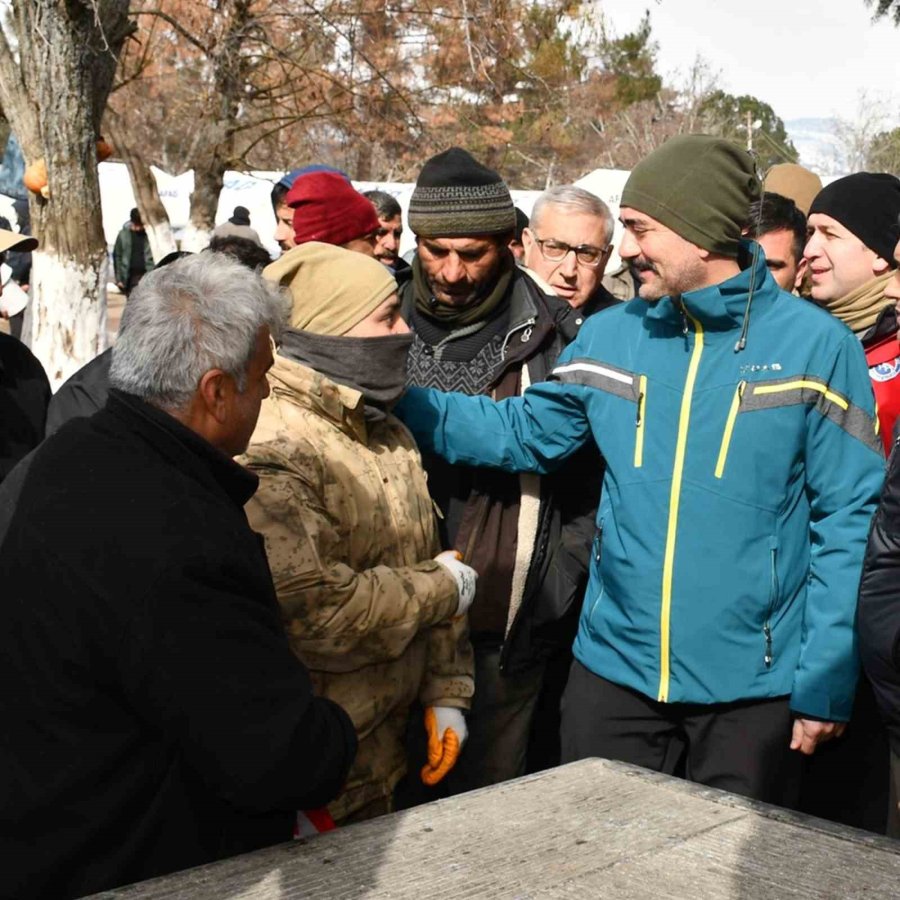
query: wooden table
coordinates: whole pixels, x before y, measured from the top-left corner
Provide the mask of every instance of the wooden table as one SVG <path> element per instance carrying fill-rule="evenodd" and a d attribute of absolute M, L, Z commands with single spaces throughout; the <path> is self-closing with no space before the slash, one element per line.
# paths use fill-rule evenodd
<path fill-rule="evenodd" d="M 577 898 L 583 900 L 598 898 L 699 898 L 705 900 L 748 898 L 900 898 L 900 843 L 615 762 L 588 760 L 291 844 L 287 844 L 96 896 L 118 900 L 275 900 L 279 898 L 433 900 L 464 898 Z"/>

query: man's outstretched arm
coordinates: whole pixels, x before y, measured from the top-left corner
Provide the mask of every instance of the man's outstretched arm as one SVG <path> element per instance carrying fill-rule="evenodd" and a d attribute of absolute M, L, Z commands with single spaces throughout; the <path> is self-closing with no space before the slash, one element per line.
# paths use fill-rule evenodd
<path fill-rule="evenodd" d="M 586 412 L 582 386 L 545 382 L 528 388 L 522 397 L 496 402 L 487 397 L 441 392 L 433 389 L 409 388 L 394 411 L 412 431 L 420 447 L 438 453 L 452 463 L 499 468 L 508 471 L 549 472 L 591 438 L 591 431 Z"/>

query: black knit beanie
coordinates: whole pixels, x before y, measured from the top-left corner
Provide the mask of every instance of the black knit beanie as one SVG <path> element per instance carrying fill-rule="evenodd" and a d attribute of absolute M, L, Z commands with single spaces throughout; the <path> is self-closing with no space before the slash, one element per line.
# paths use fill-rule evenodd
<path fill-rule="evenodd" d="M 233 211 L 233 214 L 228 221 L 232 224 L 242 226 L 250 226 L 250 217 L 249 210 L 243 206 L 236 206 Z"/>
<path fill-rule="evenodd" d="M 881 258 L 894 265 L 894 250 L 900 236 L 898 221 L 900 214 L 900 180 L 891 174 L 859 172 L 836 180 L 822 189 L 813 201 L 809 211 L 810 215 L 818 213 L 830 216 L 846 228 Z"/>
<path fill-rule="evenodd" d="M 726 140 L 705 135 L 682 135 L 671 138 L 634 167 L 623 190 L 620 207 L 632 208 L 650 216 L 695 245 L 724 256 L 737 257 L 741 231 L 747 223 L 750 204 L 760 196 L 760 184 L 753 159 L 748 152 Z"/>
<path fill-rule="evenodd" d="M 515 231 L 516 219 L 512 200 L 507 186 L 496 172 L 480 164 L 465 150 L 454 147 L 429 159 L 422 168 L 410 201 L 408 219 L 411 230 L 417 235 L 429 237 L 440 237 L 499 234 Z"/>

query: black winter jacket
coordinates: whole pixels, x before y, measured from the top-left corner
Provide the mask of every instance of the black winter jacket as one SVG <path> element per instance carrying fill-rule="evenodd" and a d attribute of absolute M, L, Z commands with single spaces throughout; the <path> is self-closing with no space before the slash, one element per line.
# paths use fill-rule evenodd
<path fill-rule="evenodd" d="M 890 456 L 880 503 L 872 522 L 861 578 L 857 615 L 860 653 L 863 665 L 871 683 L 882 717 L 887 725 L 890 744 L 895 754 L 900 754 L 900 455 L 896 440 Z"/>
<path fill-rule="evenodd" d="M 308 675 L 287 644 L 261 540 L 248 526 L 242 506 L 255 490 L 258 479 L 169 416 L 130 396 L 113 391 L 106 407 L 95 416 L 70 423 L 18 466 L 0 489 L 0 719 L 3 723 L 0 745 L 0 897 L 78 897 L 290 839 L 296 810 L 324 805 L 338 793 L 354 755 L 356 741 L 350 720 L 336 704 L 313 697 Z"/>
<path fill-rule="evenodd" d="M 109 375 L 112 359 L 113 348 L 108 348 L 73 374 L 56 392 L 51 398 L 47 412 L 46 429 L 47 436 L 52 435 L 71 419 L 91 416 L 105 406 L 109 391 Z"/>
<path fill-rule="evenodd" d="M 41 364 L 28 348 L 16 338 L 0 333 L 0 483 L 17 463 L 43 440 L 45 432 L 45 421 L 51 394 L 49 382 Z"/>

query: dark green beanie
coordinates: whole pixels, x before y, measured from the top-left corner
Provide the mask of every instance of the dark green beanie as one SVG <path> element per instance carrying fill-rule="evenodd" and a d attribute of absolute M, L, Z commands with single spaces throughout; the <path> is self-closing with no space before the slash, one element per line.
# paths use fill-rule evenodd
<path fill-rule="evenodd" d="M 760 186 L 753 159 L 749 153 L 729 141 L 705 135 L 680 135 L 669 140 L 639 163 L 632 171 L 623 190 L 620 206 L 634 209 L 652 217 L 688 241 L 709 251 L 732 257 L 737 257 L 741 232 L 747 223 L 750 204 L 760 197 Z"/>

